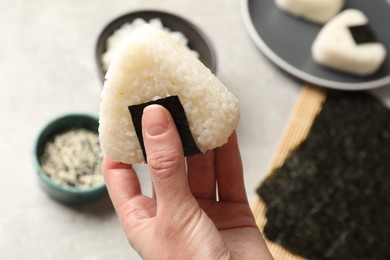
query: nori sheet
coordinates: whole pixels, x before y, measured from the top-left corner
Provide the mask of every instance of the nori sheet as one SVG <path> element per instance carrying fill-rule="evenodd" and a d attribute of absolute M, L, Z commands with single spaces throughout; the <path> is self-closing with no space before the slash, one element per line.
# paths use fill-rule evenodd
<path fill-rule="evenodd" d="M 379 42 L 378 41 L 374 32 L 372 28 L 369 24 L 365 24 L 361 25 L 349 26 L 348 28 L 352 35 L 356 44 L 358 45 L 362 44 L 371 43 Z"/>
<path fill-rule="evenodd" d="M 317 116 L 307 137 L 297 148 L 292 151 L 282 166 L 277 169 L 264 180 L 257 191 L 265 203 L 267 222 L 263 233 L 268 239 L 281 245 L 289 251 L 310 259 L 365 259 L 390 259 L 390 110 L 366 92 L 348 92 L 328 95 L 321 112 Z"/>
<path fill-rule="evenodd" d="M 152 104 L 157 104 L 162 106 L 166 108 L 170 113 L 174 121 L 182 142 L 184 155 L 189 156 L 201 153 L 194 140 L 188 124 L 187 118 L 183 107 L 180 101 L 178 96 L 168 96 L 170 97 L 163 98 L 153 101 L 148 102 L 141 104 L 129 106 L 128 108 L 131 114 L 133 123 L 140 145 L 142 149 L 145 162 L 147 159 L 142 133 L 142 126 L 141 122 L 144 108 Z"/>

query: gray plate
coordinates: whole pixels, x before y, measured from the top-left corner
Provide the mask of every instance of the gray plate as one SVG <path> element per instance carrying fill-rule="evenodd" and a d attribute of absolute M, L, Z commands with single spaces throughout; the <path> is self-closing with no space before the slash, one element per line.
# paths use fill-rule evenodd
<path fill-rule="evenodd" d="M 275 0 L 242 0 L 242 12 L 245 25 L 253 41 L 268 58 L 278 66 L 289 73 L 305 81 L 318 85 L 335 89 L 352 90 L 359 90 L 370 89 L 390 84 L 390 0 L 347 0 L 344 8 L 352 8 L 362 10 L 370 21 L 370 23 L 376 33 L 377 38 L 386 46 L 388 55 L 383 65 L 375 74 L 365 77 L 361 77 L 353 76 L 324 68 L 319 65 L 312 59 L 311 52 L 311 46 L 322 26 L 311 23 L 282 12 L 275 4 Z"/>

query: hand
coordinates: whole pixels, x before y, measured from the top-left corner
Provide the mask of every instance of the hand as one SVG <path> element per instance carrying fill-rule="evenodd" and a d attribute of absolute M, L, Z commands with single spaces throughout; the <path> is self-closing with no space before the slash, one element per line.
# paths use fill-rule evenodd
<path fill-rule="evenodd" d="M 142 119 L 143 133 L 149 168 L 152 176 L 154 191 L 152 198 L 142 195 L 139 181 L 135 172 L 131 165 L 114 162 L 106 156 L 103 161 L 103 172 L 109 193 L 121 223 L 129 242 L 144 259 L 272 259 L 255 221 L 247 200 L 244 184 L 241 160 L 235 133 L 229 138 L 229 142 L 221 147 L 203 154 L 187 158 L 187 172 L 183 154 L 181 141 L 169 112 L 159 105 L 151 105 L 146 108 Z"/>

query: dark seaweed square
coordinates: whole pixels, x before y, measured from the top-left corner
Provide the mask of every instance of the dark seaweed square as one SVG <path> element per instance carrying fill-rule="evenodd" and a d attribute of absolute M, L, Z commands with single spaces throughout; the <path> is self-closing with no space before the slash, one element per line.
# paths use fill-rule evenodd
<path fill-rule="evenodd" d="M 183 107 L 180 101 L 178 96 L 172 96 L 160 99 L 153 101 L 148 102 L 141 104 L 129 106 L 128 108 L 131 114 L 133 123 L 140 145 L 142 149 L 145 162 L 147 159 L 142 133 L 142 126 L 141 122 L 144 108 L 148 106 L 153 104 L 157 104 L 162 106 L 166 108 L 170 113 L 175 123 L 183 145 L 184 156 L 189 156 L 201 153 L 194 140 L 188 124 L 187 118 Z"/>
<path fill-rule="evenodd" d="M 362 24 L 364 25 L 360 25 L 352 26 L 348 27 L 353 37 L 356 44 L 359 45 L 359 44 L 372 43 L 377 42 L 377 40 L 376 36 L 374 32 L 369 24 Z"/>

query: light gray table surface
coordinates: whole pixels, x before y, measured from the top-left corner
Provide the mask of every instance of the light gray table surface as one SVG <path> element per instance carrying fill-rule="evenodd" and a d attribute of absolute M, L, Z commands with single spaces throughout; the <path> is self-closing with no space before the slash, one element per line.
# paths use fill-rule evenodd
<path fill-rule="evenodd" d="M 263 56 L 250 39 L 245 29 L 238 0 L 92 0 L 56 0 L 16 0 L 12 1 L 0 0 L 0 160 L 1 164 L 0 185 L 0 259 L 79 259 L 83 260 L 98 259 L 139 259 L 138 255 L 129 245 L 120 227 L 115 213 L 107 197 L 89 205 L 74 207 L 62 205 L 51 199 L 39 188 L 32 164 L 32 145 L 39 131 L 49 120 L 68 113 L 88 113 L 97 115 L 102 85 L 98 77 L 94 56 L 95 41 L 102 28 L 111 20 L 122 14 L 135 10 L 146 9 L 164 10 L 184 17 L 200 27 L 210 38 L 217 52 L 218 60 L 218 77 L 240 99 L 241 119 L 237 130 L 244 165 L 246 186 L 249 199 L 252 205 L 256 198 L 255 189 L 264 176 L 303 84 L 279 70 Z M 150 183 L 148 174 L 144 167 L 137 167 L 146 193 L 150 193 Z M 385 87 L 374 92 L 390 101 L 390 91 Z"/>

